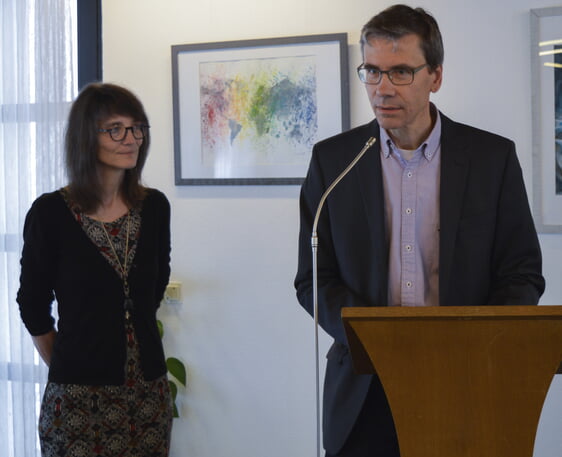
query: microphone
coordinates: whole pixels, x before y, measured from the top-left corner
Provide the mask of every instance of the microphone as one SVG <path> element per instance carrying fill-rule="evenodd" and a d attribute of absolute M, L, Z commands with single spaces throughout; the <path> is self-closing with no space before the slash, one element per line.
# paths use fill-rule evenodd
<path fill-rule="evenodd" d="M 321 449 L 321 431 L 320 408 L 320 387 L 319 364 L 318 324 L 318 288 L 317 279 L 318 271 L 317 260 L 318 244 L 317 227 L 321 211 L 328 196 L 331 192 L 356 164 L 363 156 L 368 149 L 376 142 L 376 138 L 370 137 L 364 146 L 354 159 L 332 183 L 326 190 L 320 200 L 316 212 L 313 225 L 311 241 L 313 264 L 313 309 L 315 332 L 316 380 L 316 398 L 317 442 L 317 457 L 320 457 Z"/>

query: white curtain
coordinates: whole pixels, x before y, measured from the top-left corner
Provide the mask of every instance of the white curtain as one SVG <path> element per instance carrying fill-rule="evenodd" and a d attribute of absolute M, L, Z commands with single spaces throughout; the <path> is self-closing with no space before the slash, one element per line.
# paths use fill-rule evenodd
<path fill-rule="evenodd" d="M 34 350 L 31 339 L 21 322 L 15 298 L 19 284 L 19 261 L 22 244 L 22 229 L 25 215 L 33 200 L 41 193 L 54 190 L 64 184 L 63 155 L 63 139 L 66 118 L 70 102 L 76 94 L 76 0 L 0 0 L 0 457 L 34 457 L 40 455 L 37 434 L 37 424 L 40 401 L 46 380 L 47 369 Z"/>

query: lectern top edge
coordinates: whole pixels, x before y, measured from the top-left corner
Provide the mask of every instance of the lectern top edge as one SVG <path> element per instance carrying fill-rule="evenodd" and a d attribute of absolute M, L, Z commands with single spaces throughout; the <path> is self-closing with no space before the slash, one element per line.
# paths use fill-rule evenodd
<path fill-rule="evenodd" d="M 502 318 L 515 318 L 535 319 L 546 318 L 553 319 L 562 318 L 562 306 L 448 306 L 418 307 L 385 306 L 381 307 L 348 307 L 342 308 L 342 317 L 346 319 L 360 318 L 387 319 L 422 319 L 426 318 L 459 319 L 468 319 L 491 318 L 495 317 Z"/>

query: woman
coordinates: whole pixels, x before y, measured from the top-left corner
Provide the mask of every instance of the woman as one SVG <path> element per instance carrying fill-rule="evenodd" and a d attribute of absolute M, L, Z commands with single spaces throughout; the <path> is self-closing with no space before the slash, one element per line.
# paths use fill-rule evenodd
<path fill-rule="evenodd" d="M 70 183 L 62 189 L 40 196 L 33 204 L 26 217 L 21 265 L 20 287 L 17 298 L 22 318 L 41 356 L 49 367 L 49 380 L 43 398 L 39 423 L 39 432 L 43 456 L 168 456 L 172 416 L 171 403 L 164 356 L 156 322 L 156 312 L 168 282 L 170 270 L 170 208 L 166 197 L 160 191 L 143 187 L 140 180 L 150 141 L 148 120 L 141 102 L 128 90 L 112 84 L 91 84 L 82 90 L 70 111 L 66 135 L 66 165 Z M 56 327 L 50 308 L 56 296 L 59 319 Z"/>

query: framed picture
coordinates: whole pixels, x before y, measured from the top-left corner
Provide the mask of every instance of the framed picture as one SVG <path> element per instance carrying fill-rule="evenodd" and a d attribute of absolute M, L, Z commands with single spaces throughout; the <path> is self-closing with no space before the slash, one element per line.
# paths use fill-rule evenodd
<path fill-rule="evenodd" d="M 533 160 L 533 210 L 537 231 L 544 233 L 562 233 L 562 7 L 531 9 L 531 36 L 532 104 Z"/>
<path fill-rule="evenodd" d="M 309 163 L 313 144 L 319 140 L 336 134 L 349 128 L 349 93 L 347 39 L 346 33 L 181 45 L 172 46 L 173 107 L 174 125 L 175 185 L 231 185 L 302 184 Z"/>

